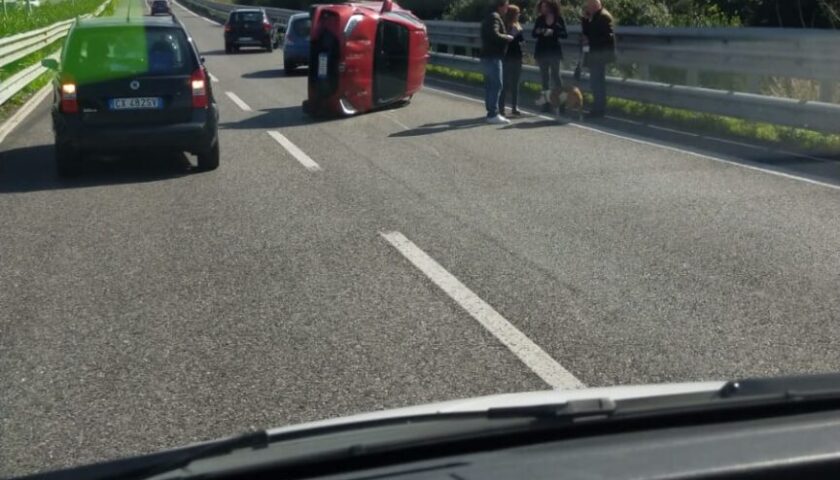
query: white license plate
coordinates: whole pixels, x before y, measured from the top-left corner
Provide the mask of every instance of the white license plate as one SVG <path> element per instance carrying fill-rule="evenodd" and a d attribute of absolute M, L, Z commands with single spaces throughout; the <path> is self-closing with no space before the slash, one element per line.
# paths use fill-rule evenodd
<path fill-rule="evenodd" d="M 328 70 L 328 62 L 329 58 L 326 53 L 320 53 L 318 59 L 318 69 L 317 67 L 318 74 L 318 78 L 323 79 L 327 78 Z"/>
<path fill-rule="evenodd" d="M 115 98 L 110 100 L 109 105 L 111 110 L 121 110 L 144 109 L 161 109 L 163 106 L 163 102 L 161 98 L 157 97 L 135 97 L 131 98 Z"/>
<path fill-rule="evenodd" d="M 240 36 L 239 41 L 246 42 L 253 41 L 253 37 L 241 37 Z"/>

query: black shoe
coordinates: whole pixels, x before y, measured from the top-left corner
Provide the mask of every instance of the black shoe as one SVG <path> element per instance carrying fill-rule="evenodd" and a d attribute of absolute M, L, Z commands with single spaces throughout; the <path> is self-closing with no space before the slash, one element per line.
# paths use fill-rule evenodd
<path fill-rule="evenodd" d="M 523 115 L 522 114 L 519 110 L 514 108 L 511 112 L 511 116 L 519 117 Z"/>

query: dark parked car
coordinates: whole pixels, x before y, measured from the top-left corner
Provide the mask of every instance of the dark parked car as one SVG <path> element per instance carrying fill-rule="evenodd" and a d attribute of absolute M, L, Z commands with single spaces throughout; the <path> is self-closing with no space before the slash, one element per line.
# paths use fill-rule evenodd
<path fill-rule="evenodd" d="M 311 21 L 309 13 L 301 13 L 290 16 L 289 20 L 283 46 L 284 62 L 284 68 L 287 73 L 293 72 L 299 66 L 304 65 L 308 65 L 310 53 L 310 43 Z"/>
<path fill-rule="evenodd" d="M 225 53 L 237 52 L 242 46 L 252 46 L 263 47 L 266 51 L 271 52 L 277 44 L 278 40 L 277 28 L 271 21 L 264 9 L 257 8 L 231 10 L 227 21 L 224 26 Z"/>
<path fill-rule="evenodd" d="M 150 9 L 152 15 L 165 14 L 171 14 L 171 11 L 168 0 L 154 0 L 151 5 Z"/>
<path fill-rule="evenodd" d="M 45 66 L 58 70 L 54 84 L 54 102 L 52 110 L 56 160 L 59 173 L 64 175 L 76 172 L 86 153 L 116 153 L 143 149 L 188 152 L 197 155 L 199 168 L 206 170 L 216 169 L 219 163 L 218 111 L 206 70 L 191 39 L 183 26 L 173 16 L 124 19 L 94 19 L 77 21 L 66 40 L 60 64 L 54 60 L 43 61 Z"/>

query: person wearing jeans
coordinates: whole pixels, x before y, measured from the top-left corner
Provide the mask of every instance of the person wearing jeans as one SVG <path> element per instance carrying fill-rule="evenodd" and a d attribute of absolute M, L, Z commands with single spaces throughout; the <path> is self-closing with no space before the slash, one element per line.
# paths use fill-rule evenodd
<path fill-rule="evenodd" d="M 562 89 L 563 84 L 560 69 L 563 56 L 560 40 L 568 37 L 565 21 L 561 15 L 559 0 L 540 0 L 537 5 L 538 16 L 535 22 L 532 35 L 536 42 L 534 55 L 540 69 L 542 88 L 542 94 L 537 101 L 537 105 L 543 107 L 544 112 L 550 111 L 550 96 L 553 89 Z"/>
<path fill-rule="evenodd" d="M 511 122 L 498 111 L 500 97 L 503 85 L 503 61 L 508 45 L 514 38 L 507 34 L 503 18 L 509 8 L 509 0 L 492 0 L 492 8 L 482 24 L 481 31 L 482 46 L 481 51 L 481 60 L 484 68 L 485 80 L 485 104 L 487 112 L 487 122 L 493 124 L 507 124 Z"/>
<path fill-rule="evenodd" d="M 515 39 L 509 43 L 507 51 L 503 61 L 503 75 L 502 90 L 499 102 L 499 114 L 505 117 L 505 107 L 508 96 L 510 97 L 512 110 L 510 115 L 517 116 L 521 115 L 518 109 L 518 103 L 520 82 L 522 70 L 523 57 L 522 46 L 524 39 L 521 26 L 519 19 L 521 11 L 516 5 L 510 5 L 504 19 L 507 32 Z"/>
<path fill-rule="evenodd" d="M 601 0 L 587 0 L 584 17 L 581 25 L 585 56 L 585 62 L 590 72 L 590 79 L 593 96 L 593 104 L 589 116 L 591 118 L 600 118 L 605 116 L 607 104 L 606 81 L 606 69 L 608 64 L 615 62 L 616 58 L 615 49 L 614 21 L 612 16 L 602 5 Z"/>

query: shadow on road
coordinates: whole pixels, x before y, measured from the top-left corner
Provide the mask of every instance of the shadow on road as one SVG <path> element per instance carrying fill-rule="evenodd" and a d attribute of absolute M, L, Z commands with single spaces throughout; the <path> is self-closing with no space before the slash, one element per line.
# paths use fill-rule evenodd
<path fill-rule="evenodd" d="M 309 71 L 307 67 L 300 67 L 290 72 L 285 72 L 285 76 L 288 77 L 305 77 L 307 76 Z"/>
<path fill-rule="evenodd" d="M 486 124 L 486 118 L 482 116 L 478 118 L 463 119 L 444 122 L 433 123 L 422 125 L 416 128 L 395 133 L 390 135 L 390 137 L 412 137 L 430 135 L 453 131 L 464 130 L 481 126 Z"/>
<path fill-rule="evenodd" d="M 561 126 L 569 123 L 566 121 L 548 120 L 542 119 L 537 121 L 515 121 L 509 125 L 502 128 L 502 130 L 521 129 L 535 129 L 540 128 Z"/>
<path fill-rule="evenodd" d="M 248 50 L 243 49 L 238 52 L 232 53 L 227 53 L 222 49 L 206 51 L 200 53 L 201 56 L 209 57 L 210 56 L 233 56 L 247 54 L 270 53 L 265 50 L 258 47 L 247 49 Z"/>
<path fill-rule="evenodd" d="M 175 179 L 189 174 L 193 169 L 188 159 L 183 153 L 162 154 L 156 153 L 134 154 L 117 157 L 88 157 L 79 175 L 72 178 L 62 178 L 57 175 L 54 162 L 54 150 L 52 145 L 39 145 L 0 152 L 0 194 L 7 193 L 68 189 L 122 184 L 155 182 Z"/>
<path fill-rule="evenodd" d="M 220 125 L 221 129 L 270 129 L 299 126 L 313 124 L 321 122 L 326 120 L 313 119 L 305 114 L 301 106 L 295 106 L 291 107 L 283 107 L 260 110 L 259 115 L 235 122 L 227 122 Z"/>
<path fill-rule="evenodd" d="M 271 70 L 264 70 L 244 73 L 241 78 L 252 79 L 260 79 L 279 78 L 285 76 L 283 69 L 273 69 Z"/>

